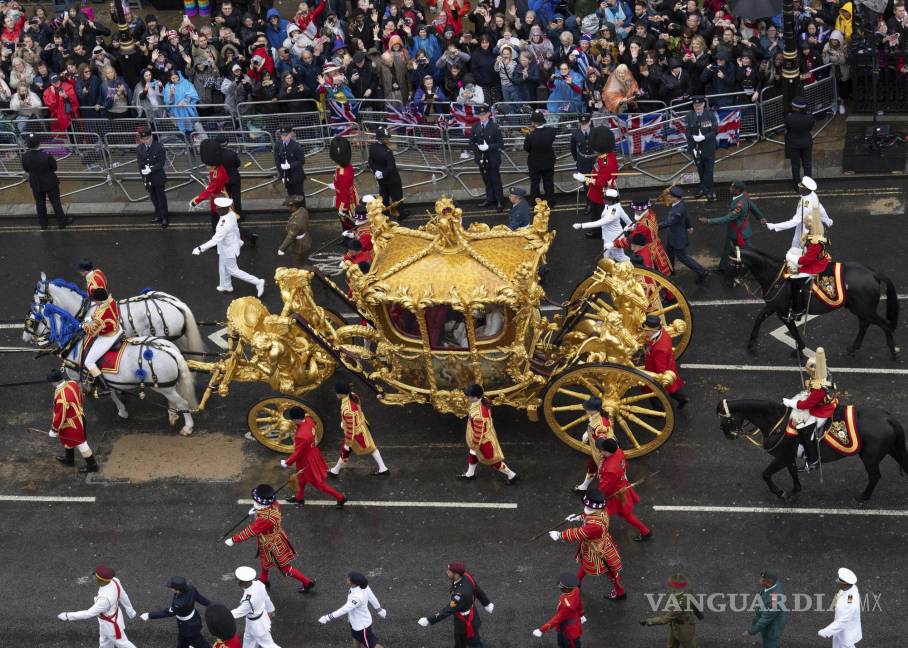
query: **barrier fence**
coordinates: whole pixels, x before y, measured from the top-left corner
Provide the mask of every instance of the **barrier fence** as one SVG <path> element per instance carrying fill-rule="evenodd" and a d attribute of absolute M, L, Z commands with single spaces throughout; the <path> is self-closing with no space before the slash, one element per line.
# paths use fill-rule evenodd
<path fill-rule="evenodd" d="M 321 105 L 311 100 L 246 102 L 229 109 L 222 105 L 196 105 L 198 115 L 170 115 L 163 109 L 137 116 L 89 117 L 74 120 L 67 132 L 55 132 L 59 127 L 43 107 L 0 112 L 0 190 L 21 184 L 25 178 L 21 165 L 25 133 L 38 134 L 41 149 L 57 157 L 60 179 L 97 181 L 63 195 L 82 192 L 104 184 L 117 184 L 131 202 L 147 200 L 135 159 L 136 131 L 143 126 L 151 127 L 167 153 L 168 191 L 194 183 L 207 184 L 207 171 L 199 156 L 199 143 L 218 133 L 241 156 L 243 177 L 261 180 L 258 184 L 245 183 L 247 192 L 277 181 L 273 151 L 277 129 L 290 127 L 306 152 L 307 174 L 332 173 L 335 167 L 327 152 L 331 137 L 340 134 L 348 138 L 353 148 L 353 164 L 358 174 L 371 173 L 367 164 L 369 147 L 375 140 L 374 133 L 381 125 L 389 129 L 398 167 L 403 173 L 406 188 L 452 178 L 473 197 L 482 195 L 481 183 L 465 181 L 479 173 L 468 131 L 478 118 L 477 106 L 443 102 L 407 104 L 367 98 L 348 104 Z M 694 164 L 687 152 L 686 116 L 692 108 L 689 101 L 665 103 L 647 101 L 648 112 L 617 115 L 593 113 L 593 125 L 607 125 L 614 133 L 619 164 L 663 181 L 670 181 Z M 535 108 L 546 110 L 546 125 L 555 129 L 556 185 L 561 191 L 574 191 L 578 185 L 571 177 L 576 167 L 570 151 L 571 136 L 580 116 L 568 102 L 498 102 L 490 106 L 504 138 L 501 171 L 505 187 L 527 181 L 526 156 L 522 146 Z M 771 136 L 784 127 L 784 99 L 764 92 L 758 101 L 743 93 L 706 96 L 720 119 L 719 143 L 736 155 L 762 140 L 783 143 Z M 812 113 L 832 115 L 818 130 L 823 130 L 837 110 L 838 100 L 834 71 L 827 65 L 813 70 L 817 80 L 801 89 Z M 687 160 L 664 178 L 647 170 L 647 165 L 676 154 Z M 328 191 L 327 184 L 307 183 L 313 195 Z"/>

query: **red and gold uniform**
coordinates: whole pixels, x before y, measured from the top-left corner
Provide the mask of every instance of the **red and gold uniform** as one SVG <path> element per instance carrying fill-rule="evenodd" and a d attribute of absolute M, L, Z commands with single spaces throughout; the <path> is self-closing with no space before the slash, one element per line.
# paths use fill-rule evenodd
<path fill-rule="evenodd" d="M 351 450 L 356 454 L 361 455 L 370 454 L 375 451 L 376 447 L 365 416 L 358 398 L 347 394 L 341 401 L 341 423 L 344 434 L 344 443 L 347 457 Z"/>
<path fill-rule="evenodd" d="M 99 269 L 92 269 L 86 273 L 85 277 L 87 294 L 90 295 L 95 289 L 99 288 L 103 289 L 109 293 L 108 282 L 106 275 Z"/>
<path fill-rule="evenodd" d="M 373 243 L 370 223 L 367 221 L 356 224 L 355 231 L 355 235 L 360 241 L 362 245 L 362 249 L 363 253 L 368 253 L 370 262 L 374 253 L 373 250 Z"/>
<path fill-rule="evenodd" d="M 112 297 L 108 297 L 107 299 L 101 302 L 97 303 L 89 319 L 83 323 L 82 327 L 90 340 L 100 336 L 111 336 L 120 333 L 120 316 L 118 303 Z"/>
<path fill-rule="evenodd" d="M 334 174 L 335 208 L 340 212 L 352 214 L 358 201 L 358 194 L 355 185 L 355 172 L 352 165 L 343 166 L 337 165 Z"/>
<path fill-rule="evenodd" d="M 339 502 L 346 501 L 344 495 L 329 486 L 326 482 L 327 472 L 327 466 L 318 447 L 314 431 L 315 423 L 311 417 L 306 417 L 297 427 L 294 443 L 294 452 L 283 462 L 287 465 L 294 465 L 297 471 L 297 491 L 295 501 L 303 503 L 305 486 L 310 485 L 334 498 Z"/>
<path fill-rule="evenodd" d="M 208 170 L 209 183 L 203 191 L 191 201 L 195 206 L 205 200 L 209 200 L 210 211 L 215 223 L 217 214 L 214 199 L 218 197 L 227 195 L 226 188 L 229 181 L 229 175 L 224 166 L 220 165 L 213 170 Z"/>
<path fill-rule="evenodd" d="M 603 411 L 590 412 L 587 410 L 589 417 L 588 425 L 582 439 L 589 447 L 591 453 L 587 463 L 585 478 L 582 484 L 575 487 L 575 492 L 585 491 L 595 478 L 602 460 L 602 453 L 596 446 L 596 442 L 599 438 L 614 437 L 609 420 Z"/>
<path fill-rule="evenodd" d="M 242 648 L 242 639 L 239 635 L 235 635 L 230 640 L 224 641 L 219 639 L 213 644 L 213 648 Z"/>
<path fill-rule="evenodd" d="M 561 540 L 580 543 L 574 559 L 580 564 L 577 577 L 581 582 L 586 575 L 597 575 L 606 574 L 613 583 L 616 597 L 626 593 L 620 581 L 621 558 L 609 532 L 609 516 L 603 509 L 589 513 L 585 512 L 580 516 L 582 525 L 561 531 Z"/>
<path fill-rule="evenodd" d="M 484 398 L 475 402 L 471 402 L 466 429 L 466 443 L 471 452 L 469 459 L 470 463 L 480 462 L 498 469 L 503 462 L 504 456 L 498 441 L 492 417 L 490 404 Z"/>
<path fill-rule="evenodd" d="M 580 588 L 576 586 L 567 592 L 563 592 L 559 597 L 555 615 L 538 629 L 543 633 L 553 629 L 559 634 L 559 645 L 568 648 L 579 646 L 579 638 L 583 635 L 581 618 L 584 612 Z"/>
<path fill-rule="evenodd" d="M 297 557 L 297 553 L 290 543 L 289 539 L 281 526 L 281 513 L 279 503 L 275 501 L 268 506 L 256 508 L 254 521 L 240 532 L 232 536 L 233 543 L 237 544 L 253 538 L 257 541 L 261 572 L 259 578 L 264 583 L 269 582 L 269 570 L 276 566 L 284 575 L 293 577 L 305 586 L 313 582 L 290 564 Z"/>
<path fill-rule="evenodd" d="M 671 337 L 664 327 L 654 339 L 647 339 L 646 344 L 645 367 L 647 371 L 658 373 L 673 371 L 676 377 L 670 385 L 665 386 L 665 390 L 670 394 L 677 392 L 683 385 L 673 352 L 673 345 Z"/>
<path fill-rule="evenodd" d="M 807 244 L 802 255 L 798 260 L 798 269 L 799 273 L 814 275 L 820 274 L 826 270 L 831 260 L 831 258 L 824 244 L 817 242 L 812 242 Z"/>
<path fill-rule="evenodd" d="M 645 266 L 653 269 L 668 277 L 672 272 L 672 266 L 665 251 L 658 233 L 658 224 L 655 212 L 649 208 L 636 222 L 634 229 L 628 234 L 615 241 L 615 246 L 628 249 L 630 245 L 629 241 L 635 234 L 641 234 L 646 238 L 647 244 L 638 253 L 644 261 Z"/>
<path fill-rule="evenodd" d="M 55 388 L 53 402 L 53 418 L 51 428 L 57 435 L 63 446 L 68 449 L 76 448 L 86 442 L 84 420 L 83 395 L 79 383 L 72 380 L 63 381 Z"/>
<path fill-rule="evenodd" d="M 827 419 L 831 418 L 838 404 L 838 398 L 833 388 L 818 387 L 811 388 L 806 398 L 796 402 L 797 409 L 806 410 L 813 416 L 818 419 Z"/>
<path fill-rule="evenodd" d="M 606 154 L 598 156 L 595 169 L 595 176 L 589 184 L 587 195 L 588 200 L 596 205 L 600 206 L 604 205 L 604 193 L 607 188 L 616 188 L 615 178 L 619 168 L 616 154 L 611 152 Z"/>
<path fill-rule="evenodd" d="M 627 462 L 623 452 L 620 448 L 603 459 L 599 472 L 599 488 L 606 499 L 606 511 L 611 516 L 617 515 L 625 520 L 640 532 L 642 538 L 650 534 L 650 530 L 634 513 L 635 504 L 640 501 L 639 496 L 631 486 L 626 475 Z"/>

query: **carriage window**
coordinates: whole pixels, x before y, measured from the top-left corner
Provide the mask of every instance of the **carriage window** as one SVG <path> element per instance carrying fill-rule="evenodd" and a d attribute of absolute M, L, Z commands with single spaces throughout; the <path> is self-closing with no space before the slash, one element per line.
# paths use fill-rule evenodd
<path fill-rule="evenodd" d="M 497 338 L 501 335 L 504 328 L 505 317 L 503 307 L 496 305 L 491 305 L 483 308 L 474 310 L 473 314 L 474 330 L 477 342 L 492 340 Z"/>
<path fill-rule="evenodd" d="M 397 332 L 406 337 L 420 339 L 420 334 L 419 325 L 415 314 L 398 303 L 391 303 L 387 308 L 389 319 Z"/>
<path fill-rule="evenodd" d="M 468 338 L 463 314 L 456 311 L 446 304 L 427 308 L 424 312 L 431 348 L 437 350 L 464 350 L 468 348 Z"/>

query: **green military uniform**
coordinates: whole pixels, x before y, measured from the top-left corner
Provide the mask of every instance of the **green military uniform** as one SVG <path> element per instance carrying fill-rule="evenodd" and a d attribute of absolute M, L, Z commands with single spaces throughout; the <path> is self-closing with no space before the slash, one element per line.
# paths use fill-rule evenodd
<path fill-rule="evenodd" d="M 785 624 L 785 613 L 781 606 L 784 599 L 784 592 L 781 584 L 777 580 L 772 586 L 761 590 L 760 595 L 763 607 L 757 610 L 748 632 L 752 635 L 761 634 L 764 648 L 779 648 L 780 640 Z"/>
<path fill-rule="evenodd" d="M 666 644 L 667 648 L 699 648 L 695 635 L 695 619 L 702 619 L 703 615 L 695 606 L 692 598 L 683 593 L 672 593 L 666 612 L 648 617 L 641 622 L 642 625 L 650 626 L 657 625 L 670 625 L 669 637 Z"/>
<path fill-rule="evenodd" d="M 727 234 L 719 266 L 720 270 L 724 271 L 728 268 L 731 256 L 736 245 L 742 248 L 749 247 L 749 241 L 752 234 L 749 217 L 752 213 L 762 221 L 764 217 L 761 211 L 744 190 L 732 199 L 729 213 L 723 216 L 707 219 L 708 225 L 727 223 Z"/>

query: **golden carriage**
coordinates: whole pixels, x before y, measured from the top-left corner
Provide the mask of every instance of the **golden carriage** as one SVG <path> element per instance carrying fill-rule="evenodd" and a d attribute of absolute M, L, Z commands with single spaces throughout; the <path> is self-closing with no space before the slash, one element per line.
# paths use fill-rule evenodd
<path fill-rule="evenodd" d="M 672 405 L 662 386 L 673 382 L 673 372 L 658 374 L 643 371 L 643 322 L 648 313 L 661 316 L 674 342 L 676 357 L 687 347 L 692 329 L 689 304 L 678 287 L 657 273 L 604 259 L 549 320 L 540 308 L 545 296 L 537 277 L 555 233 L 548 228 L 549 207 L 538 200 L 530 226 L 517 230 L 477 223 L 463 228 L 460 210 L 448 198 L 441 198 L 429 223 L 413 230 L 387 219 L 380 199 L 368 205 L 375 257 L 367 274 L 351 263 L 345 270 L 350 294 L 344 293 L 327 278 L 302 269 L 278 268 L 275 276 L 284 304 L 280 314 L 271 314 L 256 297 L 237 298 L 228 309 L 228 350 L 217 362 L 190 362 L 192 367 L 212 374 L 200 409 L 214 392 L 226 397 L 232 381 L 267 382 L 277 394 L 253 404 L 248 415 L 249 432 L 259 441 L 275 451 L 291 452 L 294 432 L 282 415 L 292 405 L 304 407 L 316 421 L 319 437 L 325 431 L 321 416 L 300 398 L 321 385 L 341 366 L 371 387 L 382 404 L 430 403 L 437 411 L 466 416 L 468 404 L 462 388 L 473 382 L 481 383 L 493 404 L 525 409 L 531 422 L 539 420 L 540 410 L 555 435 L 580 452 L 590 451 L 581 438 L 586 426 L 582 403 L 592 395 L 601 396 L 618 441 L 630 457 L 646 454 L 665 442 L 675 426 Z M 355 312 L 359 323 L 349 325 L 339 314 L 315 303 L 312 282 L 316 276 Z"/>

